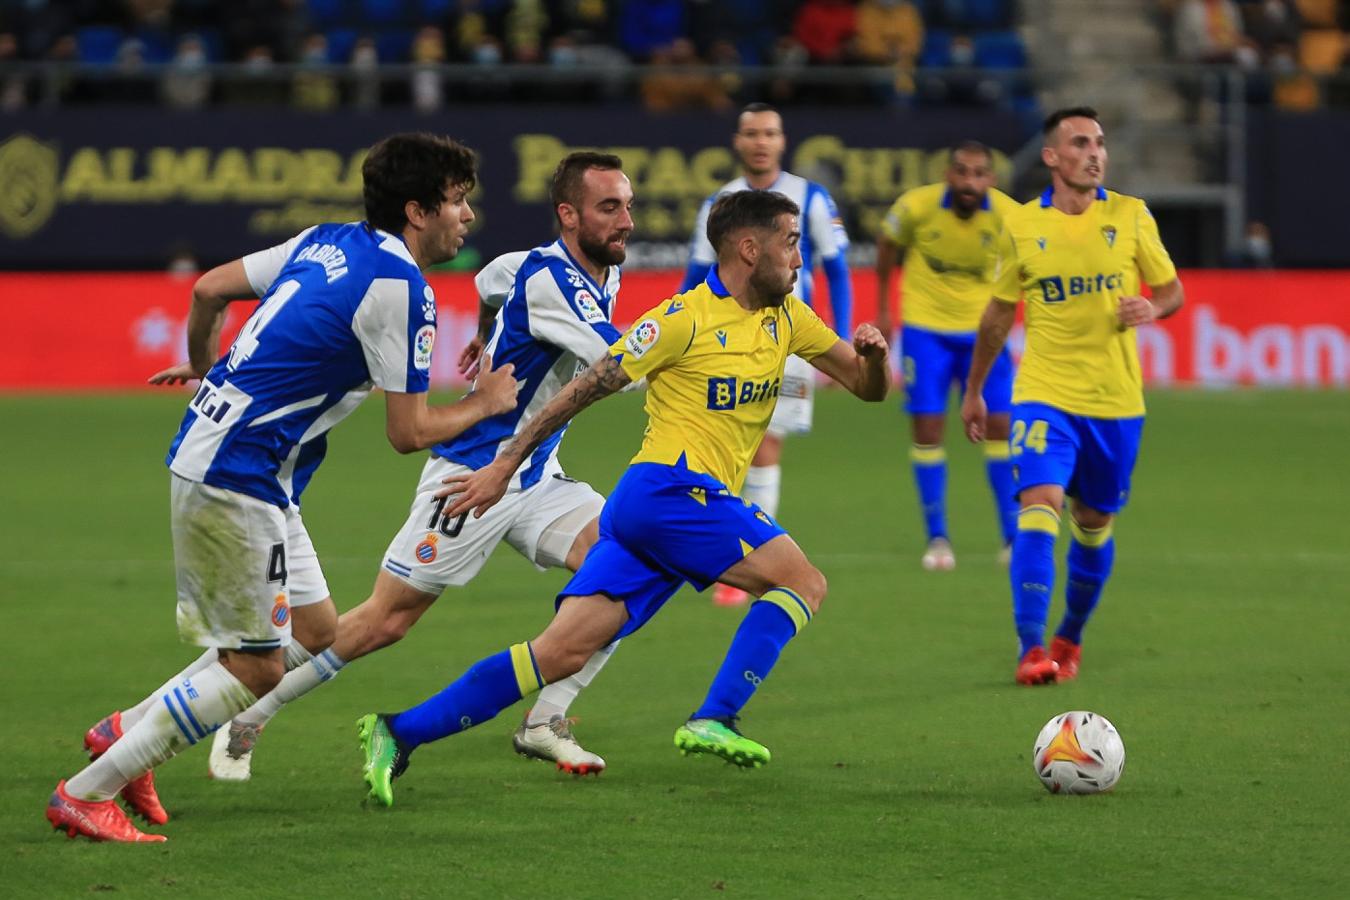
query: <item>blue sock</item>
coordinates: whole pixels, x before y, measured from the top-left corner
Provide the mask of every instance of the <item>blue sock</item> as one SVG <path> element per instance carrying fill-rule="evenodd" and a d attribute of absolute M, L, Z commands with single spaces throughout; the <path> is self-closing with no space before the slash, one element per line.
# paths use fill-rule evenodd
<path fill-rule="evenodd" d="M 784 647 L 811 618 L 810 609 L 794 591 L 778 586 L 767 592 L 751 606 L 738 629 L 728 651 L 703 703 L 690 718 L 715 718 L 736 716 L 753 695 L 757 687 L 770 673 Z"/>
<path fill-rule="evenodd" d="M 389 730 L 410 750 L 418 746 L 450 735 L 487 721 L 525 696 L 543 687 L 544 683 L 540 676 L 528 643 L 521 643 L 477 662 L 454 682 L 433 697 L 389 719 Z"/>
<path fill-rule="evenodd" d="M 1018 530 L 1014 540 L 1009 572 L 1012 591 L 1015 625 L 1021 646 L 1019 658 L 1033 647 L 1044 645 L 1044 635 L 1055 576 L 1054 550 L 1059 524 L 1058 512 L 1046 505 L 1031 505 L 1021 510 L 1018 517 Z"/>
<path fill-rule="evenodd" d="M 940 445 L 926 445 L 914 444 L 909 451 L 914 476 L 921 503 L 929 542 L 935 538 L 948 536 L 945 514 L 945 500 L 947 476 L 947 469 L 945 449 Z"/>
<path fill-rule="evenodd" d="M 985 440 L 984 451 L 987 477 L 996 506 L 999 518 L 1000 530 L 1004 544 L 1012 544 L 1017 532 L 1018 503 L 1015 497 L 1015 487 L 1008 442 L 1004 440 Z"/>
<path fill-rule="evenodd" d="M 1077 644 L 1081 643 L 1082 630 L 1096 606 L 1112 569 L 1115 547 L 1110 523 L 1099 529 L 1086 529 L 1071 520 L 1070 527 L 1073 538 L 1067 557 L 1066 612 L 1056 634 Z"/>

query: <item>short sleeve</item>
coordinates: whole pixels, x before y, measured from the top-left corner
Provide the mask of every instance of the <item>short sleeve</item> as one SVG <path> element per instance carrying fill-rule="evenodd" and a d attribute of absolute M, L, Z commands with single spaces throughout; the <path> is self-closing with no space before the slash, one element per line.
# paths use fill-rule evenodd
<path fill-rule="evenodd" d="M 352 320 L 353 330 L 360 342 L 372 382 L 383 390 L 401 393 L 422 393 L 428 390 L 432 353 L 436 336 L 436 310 L 433 291 L 425 282 L 396 278 L 377 278 L 372 281 Z"/>
<path fill-rule="evenodd" d="M 246 275 L 256 296 L 260 298 L 266 294 L 301 242 L 313 231 L 315 226 L 311 226 L 284 243 L 246 255 L 242 259 Z"/>
<path fill-rule="evenodd" d="M 909 206 L 907 195 L 902 195 L 892 205 L 883 219 L 881 226 L 881 233 L 895 244 L 907 248 L 913 244 L 914 234 L 914 222 L 912 212 Z"/>
<path fill-rule="evenodd" d="M 692 343 L 695 331 L 693 316 L 688 310 L 669 311 L 672 305 L 668 300 L 640 316 L 626 333 L 610 347 L 610 354 L 619 360 L 624 371 L 635 382 L 672 365 L 682 357 Z"/>
<path fill-rule="evenodd" d="M 716 253 L 707 236 L 707 226 L 711 207 L 717 195 L 713 195 L 705 201 L 699 211 L 691 238 L 690 247 L 690 260 L 705 265 L 711 265 L 716 262 Z"/>
<path fill-rule="evenodd" d="M 821 320 L 811 307 L 793 297 L 789 297 L 783 309 L 791 321 L 791 336 L 789 342 L 789 352 L 809 361 L 831 349 L 841 338 Z"/>
<path fill-rule="evenodd" d="M 1007 303 L 1016 304 L 1020 299 L 1022 291 L 1021 280 L 1021 267 L 1017 256 L 1016 245 L 1012 231 L 1005 225 L 998 238 L 998 256 L 994 268 L 994 278 L 992 288 L 993 299 Z"/>
<path fill-rule="evenodd" d="M 600 302 L 608 298 L 597 298 L 579 277 L 570 277 L 562 267 L 547 266 L 530 275 L 524 284 L 530 334 L 536 339 L 569 352 L 589 364 L 605 356 L 609 346 L 620 337 L 610 320 Z"/>
<path fill-rule="evenodd" d="M 1136 262 L 1144 282 L 1151 286 L 1163 285 L 1172 281 L 1177 277 L 1176 269 L 1161 240 L 1157 224 L 1147 206 L 1141 201 L 1138 206 L 1137 222 Z"/>
<path fill-rule="evenodd" d="M 499 308 L 504 304 L 514 285 L 517 273 L 530 251 L 515 251 L 496 257 L 475 276 L 475 287 L 480 300 L 487 305 Z"/>
<path fill-rule="evenodd" d="M 819 259 L 831 259 L 846 251 L 849 245 L 849 240 L 837 207 L 830 195 L 821 187 L 812 184 L 813 190 L 805 212 L 808 220 L 806 226 L 810 231 L 812 244 L 819 249 Z"/>

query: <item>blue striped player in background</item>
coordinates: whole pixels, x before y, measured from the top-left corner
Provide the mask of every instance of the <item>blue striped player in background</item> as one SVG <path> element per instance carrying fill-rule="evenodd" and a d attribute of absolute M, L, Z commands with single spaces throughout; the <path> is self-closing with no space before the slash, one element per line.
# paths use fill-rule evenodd
<path fill-rule="evenodd" d="M 755 449 L 767 428 L 788 355 L 796 353 L 866 401 L 883 400 L 890 384 L 886 342 L 872 325 L 861 325 L 850 344 L 841 340 L 790 292 L 801 262 L 797 204 L 773 191 L 739 191 L 717 199 L 708 220 L 709 237 L 718 254 L 718 265 L 696 289 L 671 297 L 643 315 L 607 354 L 566 386 L 482 470 L 449 478 L 447 516 L 469 513 L 486 519 L 508 493 L 515 470 L 582 409 L 644 377 L 649 383 L 644 443 L 603 508 L 599 539 L 577 573 L 556 599 L 556 615 L 541 635 L 480 660 L 443 691 L 404 713 L 366 715 L 358 722 L 370 795 L 385 806 L 393 804 L 393 787 L 416 747 L 484 723 L 522 698 L 579 670 L 595 652 L 644 626 L 686 581 L 702 591 L 715 582 L 728 583 L 761 598 L 750 606 L 702 704 L 676 732 L 675 743 L 685 753 L 712 753 L 740 766 L 757 767 L 770 761 L 769 749 L 738 732 L 736 718 L 775 665 L 783 649 L 817 612 L 826 592 L 826 579 L 770 515 L 737 494 Z"/>
<path fill-rule="evenodd" d="M 849 241 L 834 201 L 822 185 L 782 170 L 786 141 L 781 115 L 769 104 L 751 103 L 739 114 L 733 145 L 744 174 L 725 185 L 702 206 L 691 241 L 690 260 L 681 291 L 689 291 L 702 284 L 716 260 L 716 252 L 706 233 L 710 209 L 717 198 L 739 190 L 769 190 L 788 196 L 801 210 L 801 241 L 802 267 L 791 294 L 809 306 L 813 302 L 815 269 L 818 261 L 828 281 L 835 332 L 849 335 L 852 321 L 852 284 L 846 258 Z M 772 419 L 747 473 L 742 495 L 771 516 L 777 516 L 780 496 L 782 443 L 787 434 L 808 434 L 812 427 L 815 372 L 803 359 L 789 357 Z M 720 605 L 737 605 L 747 600 L 746 592 L 721 584 L 714 592 L 714 601 Z"/>
<path fill-rule="evenodd" d="M 988 146 L 970 140 L 952 148 L 944 182 L 913 189 L 899 197 L 884 219 L 877 247 L 878 327 L 889 339 L 893 334 L 891 287 L 893 267 L 903 257 L 901 358 L 906 390 L 905 409 L 912 421 L 911 465 L 922 509 L 927 541 L 920 563 L 927 570 L 952 570 L 956 562 L 946 520 L 947 459 L 943 444 L 948 403 L 953 383 L 963 391 L 981 313 L 987 303 L 1002 234 L 1002 217 L 1017 204 L 994 187 L 993 158 Z M 984 451 L 986 471 L 998 514 L 1002 546 L 998 557 L 1006 564 L 1016 528 L 1016 509 L 1008 444 L 1013 368 L 1011 355 L 1005 348 L 998 356 L 983 390 L 989 412 Z"/>
<path fill-rule="evenodd" d="M 482 357 L 513 368 L 522 388 L 512 407 L 433 447 L 404 524 L 387 549 L 370 598 L 340 616 L 333 644 L 314 660 L 289 672 L 275 691 L 220 730 L 211 758 L 212 775 L 234 781 L 249 778 L 253 748 L 263 727 L 285 705 L 327 682 L 347 663 L 398 642 L 448 587 L 460 587 L 473 580 L 499 544 L 507 543 L 540 568 L 558 567 L 576 571 L 596 539 L 603 497 L 586 484 L 568 478 L 556 458 L 565 428 L 555 432 L 513 473 L 510 490 L 500 504 L 482 518 L 446 514 L 447 501 L 435 495 L 445 479 L 482 469 L 577 372 L 604 356 L 619 334 L 610 321 L 620 286 L 620 269 L 631 229 L 632 188 L 617 156 L 579 151 L 562 159 L 554 173 L 551 194 L 562 237 L 530 251 L 507 254 L 491 262 L 475 279 L 480 297 L 480 329 L 492 329 L 461 355 L 460 366 L 467 371 Z M 549 761 L 572 774 L 599 774 L 606 761 L 577 744 L 566 715 L 569 705 L 609 658 L 613 645 L 599 649 L 580 671 L 543 691 L 512 738 L 517 753 Z"/>
<path fill-rule="evenodd" d="M 1113 519 L 1127 503 L 1142 432 L 1145 409 L 1135 328 L 1174 314 L 1183 305 L 1183 287 L 1144 201 L 1102 188 L 1108 157 L 1104 134 L 1094 109 L 1078 107 L 1057 111 L 1045 120 L 1042 159 L 1052 174 L 1052 185 L 1039 197 L 1010 212 L 1003 221 L 1009 237 L 988 306 L 982 318 L 961 413 L 970 441 L 985 439 L 987 411 L 981 391 L 1010 330 L 1019 300 L 1025 301 L 1026 347 L 1014 385 L 1010 442 L 1020 508 L 1010 567 L 1015 626 L 1020 644 L 1016 681 L 1031 686 L 1075 679 L 1080 667 L 1082 631 L 1100 598 L 1114 561 Z M 1054 551 L 1066 495 L 1072 498 L 1064 616 L 1047 654 L 1044 637 L 1056 574 Z M 1152 300 L 1140 296 L 1141 282 L 1151 286 Z"/>
<path fill-rule="evenodd" d="M 152 377 L 154 384 L 201 379 L 168 454 L 179 632 L 185 641 L 207 648 L 203 655 L 134 708 L 107 717 L 85 736 L 95 761 L 53 791 L 45 814 L 54 827 L 102 841 L 163 841 L 164 836 L 140 832 L 113 799 L 120 791 L 132 809 L 158 825 L 168 820 L 154 790 L 151 769 L 207 736 L 277 686 L 286 670 L 310 660 L 309 652 L 292 639 L 292 605 L 318 605 L 330 635 L 336 616 L 319 563 L 300 516 L 299 497 L 324 457 L 327 432 L 356 408 L 375 386 L 386 393 L 386 434 L 396 450 L 404 453 L 429 447 L 513 406 L 517 385 L 507 365 L 479 381 L 478 390 L 456 405 L 427 407 L 426 395 L 437 322 L 434 296 L 420 271 L 457 255 L 474 215 L 466 199 L 477 178 L 473 152 L 450 140 L 420 133 L 391 136 L 373 147 L 362 166 L 366 222 L 313 226 L 286 243 L 211 269 L 195 284 L 188 324 L 189 361 Z M 224 358 L 215 359 L 227 306 L 233 299 L 263 298 Z"/>

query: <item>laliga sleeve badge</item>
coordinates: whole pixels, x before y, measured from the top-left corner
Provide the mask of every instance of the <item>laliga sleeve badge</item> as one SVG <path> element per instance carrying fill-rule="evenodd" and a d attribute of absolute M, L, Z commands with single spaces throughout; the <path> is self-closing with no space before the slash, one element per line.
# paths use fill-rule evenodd
<path fill-rule="evenodd" d="M 660 332 L 659 326 L 655 320 L 650 318 L 643 320 L 634 326 L 626 341 L 625 345 L 634 358 L 639 358 L 643 355 L 657 342 Z"/>
<path fill-rule="evenodd" d="M 430 368 L 436 333 L 436 327 L 428 324 L 421 327 L 416 333 L 414 340 L 414 352 L 413 363 L 415 368 L 427 372 Z"/>
<path fill-rule="evenodd" d="M 423 564 L 429 564 L 435 561 L 437 557 L 437 548 L 438 536 L 434 534 L 427 534 L 427 536 L 415 546 L 415 555 L 419 562 Z"/>

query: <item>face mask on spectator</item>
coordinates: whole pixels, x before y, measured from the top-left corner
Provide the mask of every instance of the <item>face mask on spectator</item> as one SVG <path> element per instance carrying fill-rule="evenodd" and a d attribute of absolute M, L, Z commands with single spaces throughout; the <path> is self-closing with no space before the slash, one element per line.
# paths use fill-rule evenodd
<path fill-rule="evenodd" d="M 1272 254 L 1272 246 L 1267 238 L 1257 235 L 1253 235 L 1246 238 L 1246 251 L 1250 260 L 1261 263 L 1270 263 Z"/>
<path fill-rule="evenodd" d="M 1270 60 L 1270 66 L 1273 72 L 1279 75 L 1290 75 L 1297 71 L 1297 66 L 1292 56 L 1284 52 L 1280 52 L 1272 56 Z"/>
<path fill-rule="evenodd" d="M 474 61 L 479 64 L 488 65 L 499 63 L 501 60 L 501 51 L 495 44 L 486 43 L 477 46 L 474 50 Z"/>
<path fill-rule="evenodd" d="M 958 66 L 970 66 L 974 61 L 974 49 L 972 44 L 960 41 L 952 43 L 950 54 L 952 64 Z"/>

